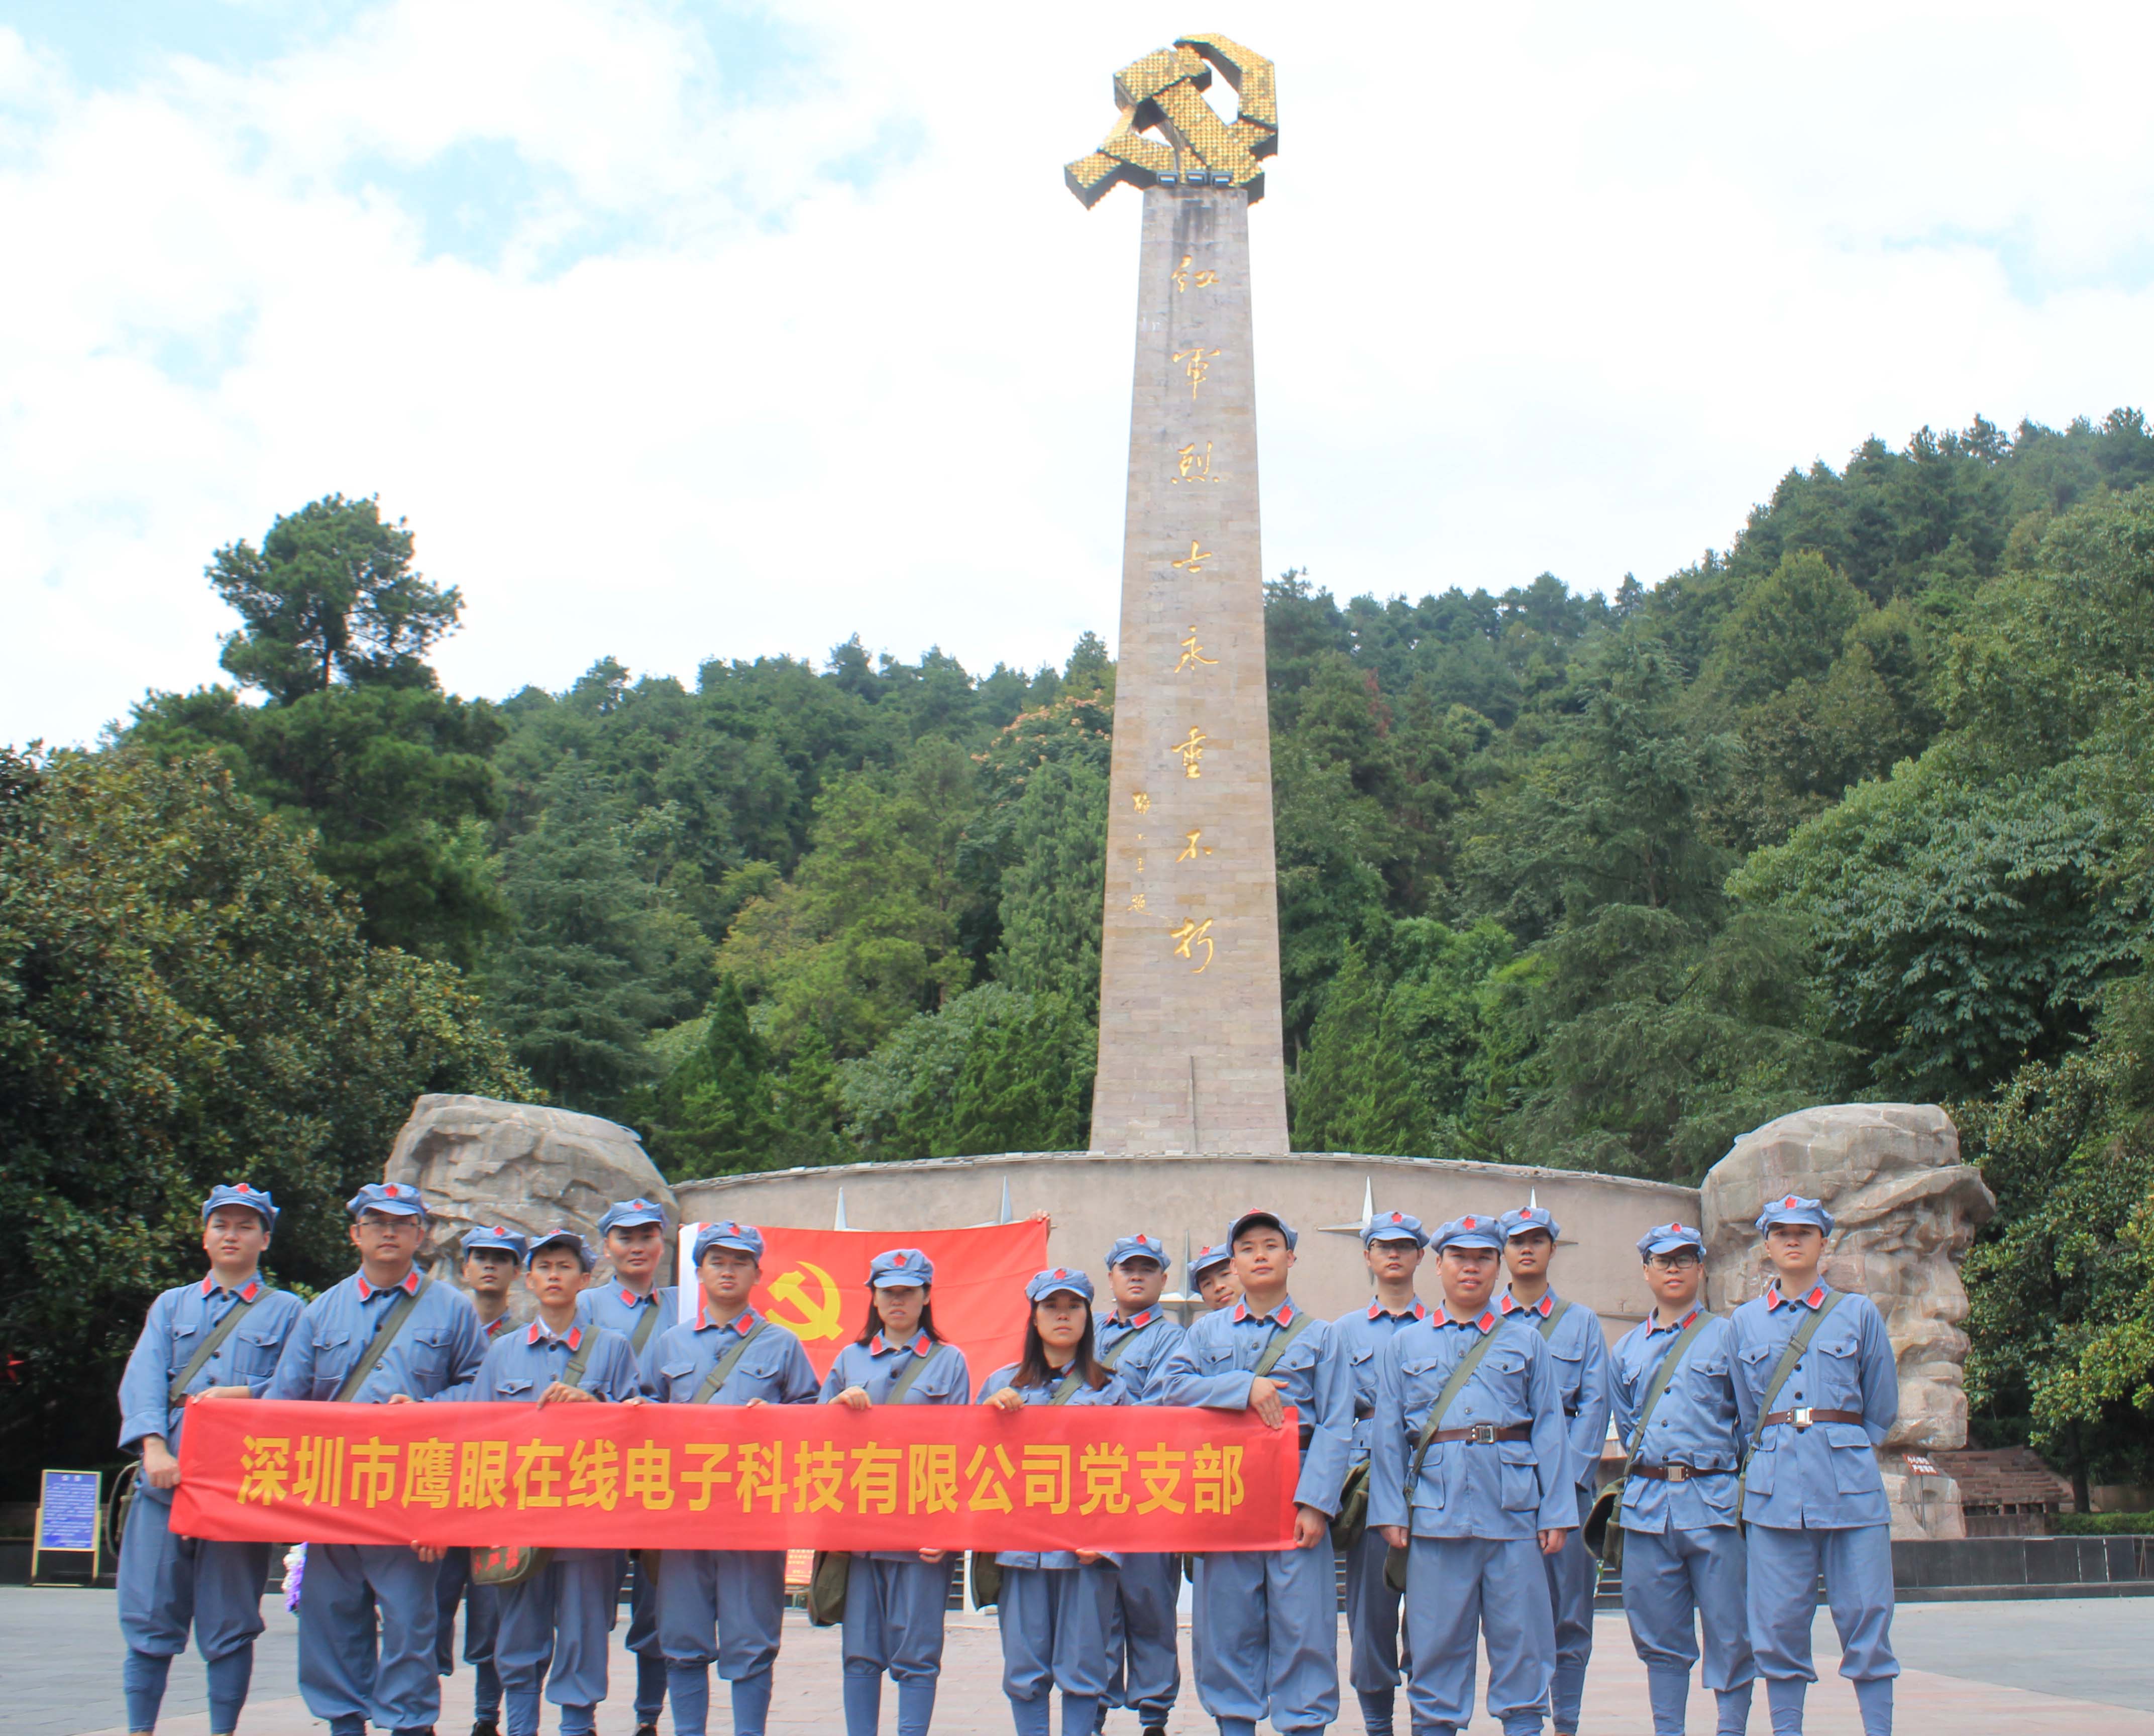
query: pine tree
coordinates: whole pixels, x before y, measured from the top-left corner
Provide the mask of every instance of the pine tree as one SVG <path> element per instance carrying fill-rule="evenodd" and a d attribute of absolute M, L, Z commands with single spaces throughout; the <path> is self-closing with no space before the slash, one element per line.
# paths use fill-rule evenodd
<path fill-rule="evenodd" d="M 1324 999 L 1297 1081 L 1294 1100 L 1294 1145 L 1299 1150 L 1351 1151 L 1384 1155 L 1419 1155 L 1427 1151 L 1429 1140 L 1429 1111 L 1417 1088 L 1406 1049 L 1401 1019 L 1381 973 L 1370 966 L 1359 945 L 1348 943 L 1341 968 Z"/>
<path fill-rule="evenodd" d="M 1107 778 L 1085 763 L 1043 763 L 1031 773 L 1018 803 L 1010 840 L 1014 860 L 1003 875 L 1000 913 L 1003 939 L 992 962 L 996 978 L 1023 993 L 1058 996 L 1076 1008 L 1095 1008 L 1098 1000 L 1104 894 L 1104 861 L 1108 787 Z"/>
<path fill-rule="evenodd" d="M 669 1177 L 676 1179 L 738 1172 L 763 1167 L 782 1139 L 767 1050 L 750 1024 L 746 1004 L 732 979 L 721 976 L 705 1015 L 703 1039 L 666 1079 L 656 1094 L 656 1124 L 649 1138 L 652 1154 Z"/>

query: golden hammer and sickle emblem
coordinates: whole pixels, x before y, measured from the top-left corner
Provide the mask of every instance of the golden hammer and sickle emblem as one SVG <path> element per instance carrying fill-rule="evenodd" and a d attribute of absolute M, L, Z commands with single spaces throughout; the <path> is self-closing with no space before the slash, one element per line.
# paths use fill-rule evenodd
<path fill-rule="evenodd" d="M 790 1319 L 766 1309 L 768 1317 L 804 1341 L 835 1338 L 841 1335 L 840 1298 L 829 1274 L 814 1264 L 803 1260 L 797 1269 L 786 1271 L 771 1283 L 768 1293 L 775 1301 L 794 1305 L 799 1311 L 800 1319 Z M 806 1291 L 809 1276 L 819 1288 L 819 1294 L 811 1300 Z"/>
<path fill-rule="evenodd" d="M 1263 175 L 1258 161 L 1276 153 L 1278 127 L 1274 64 L 1217 32 L 1187 36 L 1121 69 L 1114 80 L 1118 120 L 1099 150 L 1065 166 L 1065 182 L 1088 209 L 1120 181 L 1144 188 L 1164 181 L 1203 179 L 1244 188 L 1252 204 L 1263 196 Z M 1200 93 L 1209 87 L 1214 67 L 1222 74 L 1238 98 L 1236 120 L 1222 121 Z M 1152 127 L 1165 135 L 1165 141 L 1144 135 Z"/>

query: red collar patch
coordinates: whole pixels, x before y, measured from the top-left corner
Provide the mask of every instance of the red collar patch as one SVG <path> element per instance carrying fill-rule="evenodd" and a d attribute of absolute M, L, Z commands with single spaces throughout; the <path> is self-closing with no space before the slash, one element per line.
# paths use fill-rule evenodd
<path fill-rule="evenodd" d="M 1799 1301 L 1804 1306 L 1815 1310 L 1821 1305 L 1827 1294 L 1827 1288 L 1821 1283 L 1814 1287 L 1806 1295 L 1799 1298 L 1788 1298 L 1780 1294 L 1777 1280 L 1768 1289 L 1765 1298 L 1769 1313 L 1784 1302 Z"/>
<path fill-rule="evenodd" d="M 1649 1335 L 1664 1332 L 1677 1332 L 1688 1327 L 1698 1316 L 1702 1310 L 1702 1304 L 1694 1303 L 1687 1313 L 1677 1321 L 1671 1325 L 1662 1325 L 1656 1313 L 1649 1315 L 1647 1322 Z"/>
<path fill-rule="evenodd" d="M 508 1330 L 513 1324 L 511 1317 L 505 1314 L 482 1328 L 486 1338 L 491 1340 Z"/>
<path fill-rule="evenodd" d="M 1160 1316 L 1156 1308 L 1149 1308 L 1124 1321 L 1117 1318 L 1113 1323 L 1122 1326 L 1127 1330 L 1135 1330 L 1147 1326 Z"/>
<path fill-rule="evenodd" d="M 251 1278 L 243 1288 L 232 1292 L 237 1299 L 251 1303 L 261 1293 L 263 1287 L 258 1277 Z M 200 1294 L 206 1299 L 223 1289 L 212 1274 L 205 1277 L 200 1287 Z"/>
<path fill-rule="evenodd" d="M 580 1326 L 573 1325 L 566 1335 L 557 1335 L 548 1331 L 542 1320 L 533 1319 L 527 1330 L 527 1344 L 535 1345 L 543 1341 L 564 1343 L 572 1352 L 579 1348 L 582 1332 Z"/>
<path fill-rule="evenodd" d="M 1289 1324 L 1297 1312 L 1290 1299 L 1284 1299 L 1276 1310 L 1267 1315 L 1252 1315 L 1244 1301 L 1237 1300 L 1233 1318 L 1238 1323 L 1253 1319 L 1261 1323 L 1268 1320 L 1282 1327 Z"/>
<path fill-rule="evenodd" d="M 620 1295 L 622 1305 L 631 1309 L 646 1304 L 656 1305 L 658 1300 L 657 1287 L 654 1285 L 651 1290 L 641 1295 L 625 1286 L 620 1289 Z"/>
<path fill-rule="evenodd" d="M 1508 1290 L 1501 1301 L 1500 1310 L 1505 1316 L 1515 1311 L 1535 1312 L 1545 1320 L 1552 1312 L 1554 1305 L 1553 1292 L 1545 1293 L 1539 1303 L 1533 1305 L 1519 1304 Z"/>
<path fill-rule="evenodd" d="M 758 1318 L 752 1305 L 742 1311 L 728 1325 L 744 1336 L 751 1329 Z M 699 1295 L 697 1315 L 694 1330 L 700 1331 L 717 1324 L 707 1318 L 708 1298 Z"/>
<path fill-rule="evenodd" d="M 406 1279 L 389 1289 L 403 1290 L 407 1294 L 416 1294 L 420 1282 L 419 1274 L 416 1267 L 407 1273 Z M 362 1302 L 370 1301 L 375 1294 L 383 1293 L 374 1286 L 361 1274 L 357 1275 L 358 1293 Z"/>
<path fill-rule="evenodd" d="M 1366 1317 L 1372 1320 L 1386 1317 L 1401 1319 L 1410 1316 L 1416 1320 L 1425 1320 L 1430 1313 L 1425 1302 L 1416 1296 L 1411 1309 L 1395 1311 L 1385 1310 L 1380 1299 L 1372 1299 L 1367 1310 Z"/>
<path fill-rule="evenodd" d="M 932 1347 L 932 1341 L 923 1330 L 907 1346 L 891 1344 L 881 1331 L 878 1331 L 870 1343 L 869 1349 L 871 1356 L 880 1356 L 899 1348 L 908 1348 L 917 1356 L 926 1356 Z"/>

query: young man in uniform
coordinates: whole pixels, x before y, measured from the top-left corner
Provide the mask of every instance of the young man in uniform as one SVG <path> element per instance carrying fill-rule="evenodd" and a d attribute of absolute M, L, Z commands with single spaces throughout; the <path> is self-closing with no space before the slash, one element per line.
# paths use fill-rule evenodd
<path fill-rule="evenodd" d="M 406 1183 L 373 1183 L 346 1202 L 361 1269 L 316 1298 L 293 1326 L 267 1396 L 279 1400 L 393 1404 L 466 1395 L 485 1355 L 485 1341 L 470 1302 L 452 1286 L 424 1279 L 414 1264 L 426 1212 L 419 1190 Z M 366 1723 L 398 1732 L 431 1732 L 438 1714 L 435 1586 L 440 1550 L 415 1543 L 409 1545 L 309 1545 L 299 1605 L 299 1683 L 309 1708 L 338 1736 L 361 1736 Z"/>
<path fill-rule="evenodd" d="M 227 1736 L 234 1728 L 251 1680 L 254 1641 L 264 1627 L 258 1607 L 268 1567 L 268 1545 L 201 1540 L 173 1535 L 169 1528 L 171 1492 L 181 1480 L 177 1455 L 186 1406 L 199 1398 L 255 1397 L 265 1389 L 302 1305 L 295 1296 L 267 1288 L 258 1272 L 278 1214 L 270 1195 L 243 1182 L 216 1186 L 202 1203 L 202 1246 L 212 1269 L 202 1280 L 166 1291 L 152 1304 L 120 1385 L 120 1448 L 139 1449 L 142 1467 L 122 1541 L 117 1570 L 120 1623 L 127 1649 L 121 1680 L 130 1732 L 147 1733 L 155 1727 L 172 1658 L 186 1648 L 191 1628 L 207 1667 L 212 1736 Z"/>
<path fill-rule="evenodd" d="M 1690 1669 L 1701 1656 L 1697 1629 L 1703 1629 L 1704 1685 L 1717 1694 L 1720 1736 L 1743 1736 L 1751 1705 L 1755 1672 L 1747 1629 L 1743 1539 L 1735 1520 L 1742 1441 L 1732 1366 L 1730 1322 L 1707 1312 L 1699 1300 L 1706 1251 L 1700 1230 L 1674 1222 L 1649 1229 L 1637 1243 L 1654 1311 L 1616 1343 L 1610 1361 L 1611 1396 L 1617 1432 L 1631 1458 L 1616 1524 L 1622 1529 L 1621 1591 L 1634 1647 L 1645 1666 L 1656 1736 L 1684 1736 Z M 1652 1390 L 1672 1356 L 1679 1357 L 1655 1400 Z"/>
<path fill-rule="evenodd" d="M 1135 1710 L 1144 1736 L 1161 1736 L 1180 1688 L 1177 1628 L 1182 1563 L 1177 1553 L 1125 1553 L 1117 1575 L 1120 1638 L 1113 1645 L 1112 1681 L 1100 1709 L 1102 1723 L 1110 1707 Z M 1159 1403 L 1154 1391 L 1160 1372 L 1185 1335 L 1182 1326 L 1165 1315 L 1159 1305 L 1170 1272 L 1161 1238 L 1141 1233 L 1119 1238 L 1110 1248 L 1105 1263 L 1115 1306 L 1095 1319 L 1095 1341 L 1102 1366 L 1120 1375 L 1132 1404 Z"/>
<path fill-rule="evenodd" d="M 455 1617 L 460 1601 L 465 1611 L 464 1657 L 476 1673 L 472 1736 L 498 1736 L 502 1689 L 493 1657 L 499 1611 L 496 1588 L 470 1582 L 471 1550 L 467 1547 L 452 1547 L 444 1551 L 436 1580 L 436 1670 L 444 1677 L 453 1671 Z M 520 1272 L 527 1249 L 526 1238 L 503 1226 L 475 1228 L 462 1237 L 460 1274 L 488 1347 L 512 1325 L 508 1310 L 508 1294 Z"/>
<path fill-rule="evenodd" d="M 586 1289 L 579 1300 L 579 1317 L 626 1336 L 641 1368 L 656 1338 L 679 1321 L 677 1289 L 656 1283 L 667 1254 L 667 1227 L 662 1208 L 648 1199 L 639 1197 L 611 1205 L 598 1221 L 603 1253 L 613 1268 L 610 1282 Z M 625 1644 L 636 1658 L 636 1682 L 633 1703 L 636 1736 L 656 1736 L 656 1722 L 666 1696 L 666 1665 L 657 1630 L 656 1582 L 638 1560 L 630 1587 L 630 1621 Z M 628 1571 L 630 1552 L 621 1552 L 621 1570 Z"/>
<path fill-rule="evenodd" d="M 1232 1248 L 1222 1244 L 1214 1244 L 1201 1249 L 1190 1259 L 1187 1276 L 1209 1312 L 1232 1306 L 1239 1299 L 1240 1292 L 1232 1271 Z"/>
<path fill-rule="evenodd" d="M 1558 1736 L 1575 1736 L 1591 1644 L 1596 1565 L 1583 1543 L 1583 1526 L 1598 1489 L 1598 1468 L 1610 1419 L 1606 1340 L 1600 1322 L 1592 1310 L 1559 1297 L 1550 1287 L 1549 1271 L 1559 1231 L 1549 1212 L 1531 1203 L 1499 1218 L 1510 1283 L 1498 1305 L 1505 1317 L 1519 1316 L 1539 1332 L 1553 1357 L 1573 1448 L 1577 1528 L 1567 1532 L 1563 1550 L 1544 1562 L 1552 1607 L 1555 1647 L 1551 1721 Z"/>
<path fill-rule="evenodd" d="M 1754 1442 L 1745 1471 L 1748 1626 L 1758 1672 L 1765 1677 L 1774 1736 L 1800 1736 L 1807 1684 L 1815 1678 L 1811 1642 L 1815 1585 L 1821 1570 L 1843 1653 L 1840 1672 L 1852 1680 L 1866 1736 L 1890 1736 L 1894 1680 L 1900 1670 L 1889 1638 L 1894 1597 L 1887 1502 L 1875 1453 L 1897 1417 L 1896 1363 L 1882 1319 L 1866 1297 L 1830 1289 L 1819 1272 L 1832 1218 L 1819 1201 L 1789 1195 L 1767 1204 L 1755 1222 L 1774 1275 L 1764 1294 L 1737 1308 L 1731 1320 L 1738 1408 L 1747 1442 Z M 1789 1363 L 1793 1340 L 1807 1332 L 1809 1340 Z"/>
<path fill-rule="evenodd" d="M 1361 1231 L 1365 1260 L 1375 1293 L 1367 1306 L 1343 1315 L 1334 1324 L 1351 1370 L 1355 1391 L 1353 1463 L 1361 1468 L 1368 1464 L 1378 1354 L 1401 1327 L 1427 1320 L 1429 1310 L 1414 1291 L 1428 1237 L 1417 1217 L 1393 1211 L 1374 1218 Z M 1393 1736 L 1399 1674 L 1399 1593 L 1391 1589 L 1383 1575 L 1388 1546 L 1379 1531 L 1366 1526 L 1347 1555 L 1345 1593 L 1350 1649 L 1349 1678 L 1359 1700 L 1366 1736 Z"/>
<path fill-rule="evenodd" d="M 1297 1234 L 1276 1213 L 1252 1209 L 1236 1217 L 1226 1236 L 1243 1298 L 1233 1306 L 1198 1318 L 1161 1371 L 1153 1391 L 1156 1403 L 1253 1411 L 1268 1427 L 1282 1427 L 1288 1406 L 1297 1410 L 1302 1437 L 1294 1545 L 1286 1550 L 1213 1553 L 1197 1557 L 1193 1621 L 1210 1630 L 1198 1684 L 1200 1703 L 1217 1723 L 1221 1736 L 1249 1736 L 1267 1715 L 1279 1736 L 1328 1728 L 1338 1714 L 1335 1564 L 1328 1534 L 1352 1454 L 1353 1394 L 1350 1367 L 1331 1323 L 1304 1315 L 1288 1293 Z"/>
<path fill-rule="evenodd" d="M 1573 1452 L 1553 1358 L 1541 1336 L 1518 1315 L 1507 1321 L 1491 1301 L 1504 1240 L 1493 1218 L 1470 1214 L 1442 1225 L 1432 1238 L 1444 1308 L 1395 1335 L 1379 1356 L 1369 1519 L 1393 1550 L 1405 1550 L 1408 1694 L 1416 1736 L 1455 1736 L 1472 1716 L 1477 1635 L 1484 1636 L 1490 1662 L 1488 1708 L 1507 1736 L 1541 1736 L 1553 1679 L 1554 1625 L 1542 1560 L 1559 1553 L 1576 1519 Z"/>
<path fill-rule="evenodd" d="M 658 1630 L 670 1687 L 675 1736 L 703 1736 L 707 1725 L 711 1664 L 729 1682 L 734 1736 L 763 1736 L 770 1708 L 785 1595 L 784 1550 L 668 1550 L 661 1553 L 656 1580 Z M 703 1225 L 693 1243 L 693 1269 L 702 1291 L 697 1320 L 668 1328 L 647 1348 L 643 1362 L 646 1388 L 658 1403 L 745 1406 L 814 1403 L 820 1386 L 798 1337 L 753 1309 L 749 1299 L 759 1277 L 764 1238 L 756 1227 L 729 1221 Z"/>
<path fill-rule="evenodd" d="M 596 1706 L 606 1695 L 609 1638 L 615 1616 L 618 1581 L 615 1552 L 610 1549 L 554 1548 L 528 1579 L 498 1588 L 498 1621 L 495 1654 L 506 1703 L 508 1736 L 538 1736 L 542 1695 L 559 1706 L 560 1736 L 594 1736 Z M 578 1232 L 560 1228 L 533 1239 L 526 1256 L 525 1284 L 538 1302 L 538 1315 L 523 1330 L 501 1333 L 489 1348 L 469 1396 L 473 1402 L 534 1403 L 642 1402 L 641 1386 L 633 1355 L 621 1335 L 577 1319 L 577 1303 L 596 1258 Z"/>

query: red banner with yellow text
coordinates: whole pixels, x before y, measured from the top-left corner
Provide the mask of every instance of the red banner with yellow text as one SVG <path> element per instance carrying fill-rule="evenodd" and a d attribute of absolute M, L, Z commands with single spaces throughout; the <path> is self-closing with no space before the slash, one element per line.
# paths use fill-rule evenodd
<path fill-rule="evenodd" d="M 190 1407 L 171 1523 L 177 1534 L 222 1540 L 627 1548 L 1103 1550 L 1189 1552 L 1284 1547 L 1291 1539 L 1299 1460 L 1296 1419 L 1269 1430 L 1247 1412 L 1136 1407 L 1036 1407 L 1009 1412 L 980 1406 L 775 1407 L 463 1403 L 364 1405 L 212 1399 Z"/>
<path fill-rule="evenodd" d="M 1028 1306 L 1023 1286 L 1047 1264 L 1048 1223 L 1043 1217 L 1015 1223 L 944 1230 L 888 1231 L 818 1230 L 759 1224 L 765 1244 L 761 1281 L 753 1294 L 753 1305 L 799 1338 L 819 1377 L 826 1376 L 841 1347 L 858 1337 L 867 1316 L 866 1278 L 872 1257 L 888 1249 L 916 1247 L 929 1257 L 935 1273 L 931 1300 L 937 1331 L 964 1351 L 975 1392 L 984 1376 L 1021 1356 Z M 702 1294 L 688 1261 L 698 1224 L 681 1225 L 681 1294 L 684 1320 L 694 1320 Z"/>

